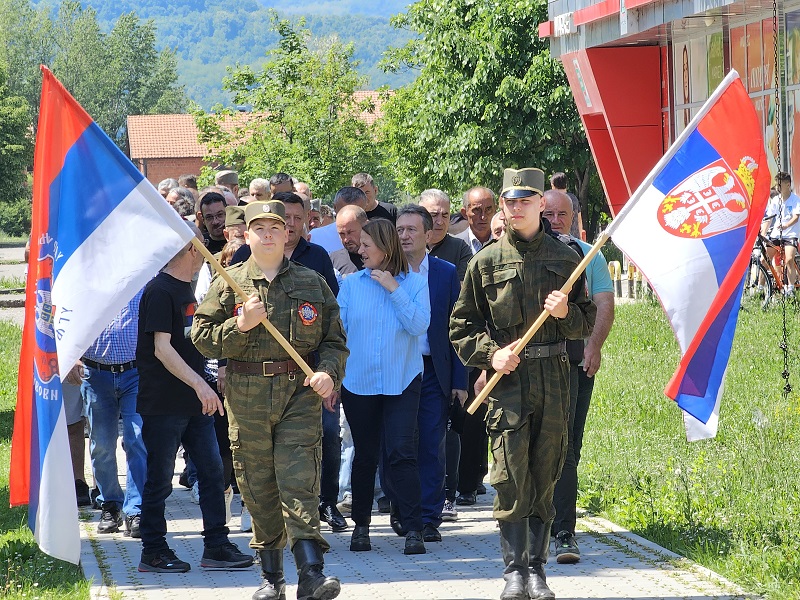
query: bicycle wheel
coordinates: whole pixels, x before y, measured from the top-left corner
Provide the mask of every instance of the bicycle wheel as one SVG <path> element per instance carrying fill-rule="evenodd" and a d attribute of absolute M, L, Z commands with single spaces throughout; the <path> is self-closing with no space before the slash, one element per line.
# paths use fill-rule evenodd
<path fill-rule="evenodd" d="M 770 275 L 758 259 L 755 259 L 750 262 L 745 278 L 742 302 L 743 306 L 752 305 L 758 305 L 762 310 L 766 310 L 772 297 L 774 290 L 774 284 Z"/>

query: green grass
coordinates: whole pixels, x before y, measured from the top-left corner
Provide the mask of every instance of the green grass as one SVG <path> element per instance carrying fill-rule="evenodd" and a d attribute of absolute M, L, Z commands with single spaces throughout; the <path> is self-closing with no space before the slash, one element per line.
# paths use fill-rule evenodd
<path fill-rule="evenodd" d="M 25 280 L 23 277 L 13 276 L 0 276 L 0 289 L 6 290 L 7 289 L 25 289 Z"/>
<path fill-rule="evenodd" d="M 722 401 L 719 432 L 714 440 L 687 443 L 679 409 L 662 392 L 679 362 L 679 349 L 661 308 L 650 302 L 618 306 L 614 327 L 603 351 L 602 367 L 596 383 L 582 450 L 580 504 L 639 534 L 704 565 L 752 591 L 771 599 L 800 598 L 800 365 L 797 349 L 800 345 L 800 327 L 796 305 L 786 308 L 789 328 L 789 369 L 794 389 L 785 400 L 782 395 L 781 309 L 765 312 L 749 307 L 741 312 Z"/>
<path fill-rule="evenodd" d="M 89 586 L 78 567 L 52 558 L 39 551 L 27 526 L 27 507 L 9 508 L 9 490 L 8 473 L 14 410 L 16 399 L 17 374 L 21 336 L 21 328 L 11 323 L 0 321 L 0 596 L 14 600 L 25 598 L 58 599 L 89 599 Z"/>

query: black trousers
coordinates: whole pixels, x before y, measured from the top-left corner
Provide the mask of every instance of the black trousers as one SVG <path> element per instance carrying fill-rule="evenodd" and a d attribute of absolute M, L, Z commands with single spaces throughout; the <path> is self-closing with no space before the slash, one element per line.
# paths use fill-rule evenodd
<path fill-rule="evenodd" d="M 482 404 L 473 415 L 467 414 L 465 420 L 461 437 L 461 453 L 458 472 L 458 493 L 471 493 L 476 491 L 478 484 L 482 482 L 488 472 L 488 435 L 485 422 L 488 405 Z M 473 369 L 469 372 L 467 407 L 475 399 L 474 384 L 481 372 L 479 369 Z"/>
<path fill-rule="evenodd" d="M 374 490 L 374 482 L 383 443 L 384 469 L 388 474 L 387 479 L 391 484 L 391 490 L 381 481 L 385 493 L 397 510 L 404 528 L 409 531 L 418 531 L 422 529 L 421 508 L 421 486 L 417 460 L 418 450 L 417 418 L 421 389 L 421 376 L 417 376 L 400 395 L 358 395 L 342 387 L 342 404 L 351 429 L 355 451 L 351 475 L 352 499 L 352 519 L 357 526 L 370 525 Z"/>

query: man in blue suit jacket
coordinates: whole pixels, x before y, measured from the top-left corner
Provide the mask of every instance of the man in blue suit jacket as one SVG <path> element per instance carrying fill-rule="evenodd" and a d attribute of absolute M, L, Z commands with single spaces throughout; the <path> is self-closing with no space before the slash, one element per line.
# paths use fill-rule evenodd
<path fill-rule="evenodd" d="M 411 270 L 421 273 L 428 278 L 431 310 L 431 319 L 427 334 L 420 337 L 420 349 L 423 355 L 424 370 L 418 417 L 419 440 L 418 459 L 422 495 L 421 500 L 424 540 L 428 542 L 442 541 L 438 530 L 445 498 L 445 436 L 451 400 L 462 402 L 466 399 L 467 376 L 465 368 L 456 354 L 449 340 L 448 327 L 451 312 L 460 290 L 460 283 L 455 265 L 427 254 L 426 247 L 433 223 L 427 209 L 417 205 L 409 205 L 399 209 L 397 217 L 397 230 Z"/>

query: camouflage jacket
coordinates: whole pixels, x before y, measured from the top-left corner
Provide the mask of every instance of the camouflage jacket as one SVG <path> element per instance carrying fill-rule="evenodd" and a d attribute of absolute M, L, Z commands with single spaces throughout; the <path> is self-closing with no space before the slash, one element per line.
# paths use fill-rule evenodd
<path fill-rule="evenodd" d="M 285 259 L 276 277 L 269 283 L 253 258 L 227 270 L 248 296 L 257 293 L 267 309 L 267 318 L 302 356 L 317 351 L 320 361 L 314 370 L 329 373 L 338 389 L 343 378 L 346 359 L 349 353 L 336 299 L 322 277 L 316 272 Z M 222 277 L 215 277 L 207 293 L 195 314 L 191 334 L 192 342 L 207 358 L 228 358 L 244 362 L 283 361 L 290 357 L 262 324 L 244 333 L 239 330 L 236 321 L 244 299 L 238 297 Z"/>
<path fill-rule="evenodd" d="M 566 245 L 547 234 L 542 227 L 530 242 L 519 239 L 509 227 L 499 240 L 488 244 L 475 255 L 469 264 L 459 297 L 451 316 L 450 325 L 450 338 L 459 356 L 465 365 L 482 369 L 491 369 L 491 357 L 496 350 L 522 337 L 543 310 L 543 303 L 550 292 L 560 289 L 580 262 L 580 256 Z M 587 297 L 585 286 L 580 279 L 571 290 L 568 314 L 562 319 L 548 318 L 532 338 L 531 344 L 550 344 L 566 339 L 579 339 L 588 337 L 594 324 L 596 307 Z"/>

